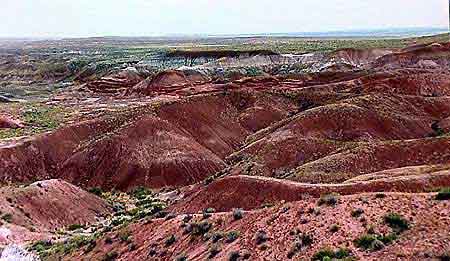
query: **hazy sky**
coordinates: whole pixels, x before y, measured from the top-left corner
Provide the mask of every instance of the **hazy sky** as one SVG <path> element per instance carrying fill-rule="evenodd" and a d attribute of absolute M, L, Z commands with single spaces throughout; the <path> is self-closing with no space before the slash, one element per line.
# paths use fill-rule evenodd
<path fill-rule="evenodd" d="M 144 36 L 179 33 L 186 34 L 205 33 L 212 34 L 290 32 L 320 31 L 396 27 L 445 27 L 448 23 L 448 0 L 280 0 L 1 0 L 1 8 L 0 37 L 18 37 L 29 36 L 38 37 L 119 35 L 124 36 Z"/>

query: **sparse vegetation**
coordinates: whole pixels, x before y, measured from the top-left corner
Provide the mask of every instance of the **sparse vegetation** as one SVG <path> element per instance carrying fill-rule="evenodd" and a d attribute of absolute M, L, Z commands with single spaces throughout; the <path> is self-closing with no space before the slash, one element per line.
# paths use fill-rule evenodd
<path fill-rule="evenodd" d="M 240 257 L 240 252 L 238 251 L 233 251 L 229 253 L 228 258 L 229 261 L 237 261 Z"/>
<path fill-rule="evenodd" d="M 73 224 L 69 226 L 68 229 L 70 231 L 72 231 L 80 229 L 84 229 L 84 226 L 79 224 Z"/>
<path fill-rule="evenodd" d="M 442 189 L 438 192 L 438 193 L 435 198 L 437 200 L 450 200 L 450 188 L 444 188 Z"/>
<path fill-rule="evenodd" d="M 396 232 L 400 233 L 404 231 L 409 229 L 410 226 L 408 221 L 402 216 L 396 213 L 390 213 L 386 215 L 385 214 L 384 219 L 385 223 L 390 227 Z"/>
<path fill-rule="evenodd" d="M 233 219 L 236 220 L 234 221 L 239 220 L 243 218 L 243 210 L 241 209 L 234 209 L 233 212 Z"/>
<path fill-rule="evenodd" d="M 106 253 L 102 260 L 103 261 L 112 261 L 116 260 L 119 256 L 119 255 L 116 251 L 112 251 L 107 253 Z"/>
<path fill-rule="evenodd" d="M 84 252 L 86 253 L 90 251 L 94 248 L 96 244 L 95 242 L 98 235 L 89 236 L 77 235 L 64 242 L 53 243 L 50 241 L 38 241 L 31 245 L 29 249 L 37 253 L 42 259 L 46 260 L 46 258 L 51 256 L 58 255 L 68 255 L 73 252 L 80 249 L 85 248 Z"/>
<path fill-rule="evenodd" d="M 353 210 L 351 214 L 351 216 L 357 218 L 355 217 L 360 217 L 364 212 L 364 210 L 360 208 Z"/>
<path fill-rule="evenodd" d="M 209 258 L 213 258 L 222 251 L 222 250 L 218 244 L 216 244 L 212 245 L 209 249 Z"/>
<path fill-rule="evenodd" d="M 129 230 L 125 229 L 121 230 L 118 234 L 118 236 L 121 242 L 123 242 L 130 243 L 131 241 L 131 232 Z"/>
<path fill-rule="evenodd" d="M 335 224 L 334 224 L 330 226 L 329 231 L 334 233 L 339 231 L 340 227 L 339 225 Z"/>
<path fill-rule="evenodd" d="M 211 237 L 211 241 L 214 243 L 215 243 L 221 240 L 224 236 L 222 232 L 214 232 Z"/>
<path fill-rule="evenodd" d="M 4 214 L 1 216 L 1 218 L 2 220 L 8 223 L 11 223 L 13 218 L 12 214 L 8 213 Z"/>
<path fill-rule="evenodd" d="M 330 248 L 323 248 L 317 252 L 312 256 L 312 260 L 316 260 L 320 261 L 327 260 L 333 260 L 337 259 L 338 260 L 352 260 L 351 255 L 351 251 L 347 249 L 343 248 L 339 248 L 338 250 L 334 250 Z"/>
<path fill-rule="evenodd" d="M 171 235 L 167 238 L 166 239 L 164 242 L 166 247 L 173 245 L 176 241 L 177 240 L 175 235 L 171 234 L 173 235 Z"/>
<path fill-rule="evenodd" d="M 387 196 L 383 193 L 376 193 L 375 196 L 375 198 L 380 199 L 384 198 Z"/>
<path fill-rule="evenodd" d="M 225 237 L 225 242 L 227 243 L 231 243 L 235 241 L 235 240 L 239 238 L 240 234 L 240 232 L 238 231 L 233 230 L 233 231 L 228 232 Z"/>
<path fill-rule="evenodd" d="M 90 188 L 88 191 L 93 194 L 98 196 L 101 197 L 103 193 L 103 190 L 101 188 L 97 187 L 92 187 L 94 188 Z"/>
<path fill-rule="evenodd" d="M 265 243 L 268 239 L 267 233 L 264 231 L 261 230 L 257 232 L 255 236 L 255 240 L 257 245 L 259 245 Z"/>
<path fill-rule="evenodd" d="M 398 238 L 395 234 L 382 235 L 370 234 L 365 234 L 355 240 L 354 242 L 357 247 L 365 250 L 376 251 L 381 250 L 386 245 L 390 244 Z"/>
<path fill-rule="evenodd" d="M 338 203 L 339 197 L 340 197 L 339 194 L 333 193 L 330 194 L 322 195 L 318 202 L 318 205 L 321 206 L 323 205 L 334 206 Z"/>
<path fill-rule="evenodd" d="M 192 233 L 191 234 L 194 236 L 202 236 L 208 232 L 212 227 L 211 223 L 207 222 L 209 221 L 203 220 L 205 221 L 198 222 L 194 222 L 187 225 L 184 230 L 186 234 Z"/>

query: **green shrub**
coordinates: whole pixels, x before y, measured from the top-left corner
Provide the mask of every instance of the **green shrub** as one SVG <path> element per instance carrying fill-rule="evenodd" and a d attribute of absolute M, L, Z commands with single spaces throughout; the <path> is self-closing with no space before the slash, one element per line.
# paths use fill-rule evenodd
<path fill-rule="evenodd" d="M 102 260 L 105 261 L 112 261 L 116 260 L 119 256 L 119 254 L 115 251 L 110 252 L 106 253 Z"/>
<path fill-rule="evenodd" d="M 384 198 L 387 196 L 383 193 L 376 193 L 375 198 L 380 199 Z"/>
<path fill-rule="evenodd" d="M 229 253 L 228 260 L 231 261 L 235 261 L 239 260 L 240 256 L 240 252 L 238 251 L 233 251 Z"/>
<path fill-rule="evenodd" d="M 323 248 L 325 249 L 322 249 L 317 252 L 312 256 L 312 260 L 317 260 L 321 261 L 326 257 L 333 258 L 335 253 L 334 252 L 332 249 L 328 248 Z"/>
<path fill-rule="evenodd" d="M 376 235 L 373 235 L 365 234 L 360 237 L 354 240 L 354 244 L 359 248 L 367 250 L 371 249 L 372 243 L 377 239 Z"/>
<path fill-rule="evenodd" d="M 264 231 L 261 230 L 257 232 L 255 236 L 257 246 L 258 245 L 259 245 L 266 242 L 268 239 L 267 233 Z"/>
<path fill-rule="evenodd" d="M 8 214 L 3 214 L 1 218 L 2 220 L 8 223 L 11 223 L 13 218 L 12 214 L 6 213 Z"/>
<path fill-rule="evenodd" d="M 173 245 L 176 241 L 176 239 L 175 234 L 174 236 L 173 234 L 169 236 L 165 241 L 165 246 L 167 247 Z"/>
<path fill-rule="evenodd" d="M 199 222 L 194 222 L 187 224 L 184 228 L 184 234 L 191 234 L 194 236 L 203 236 L 208 232 L 209 232 L 212 227 L 212 226 L 207 220 Z"/>
<path fill-rule="evenodd" d="M 105 241 L 105 244 L 112 244 L 113 242 L 112 238 L 108 236 L 107 236 L 104 241 Z"/>
<path fill-rule="evenodd" d="M 318 205 L 321 206 L 323 205 L 334 206 L 338 203 L 340 195 L 336 193 L 332 193 L 330 194 L 322 195 L 320 199 L 318 201 Z"/>
<path fill-rule="evenodd" d="M 219 245 L 215 244 L 211 246 L 209 250 L 209 258 L 213 258 L 222 251 L 221 250 L 221 249 Z"/>
<path fill-rule="evenodd" d="M 242 219 L 243 215 L 243 213 L 242 209 L 234 209 L 233 212 L 233 218 L 235 221 L 238 220 Z"/>
<path fill-rule="evenodd" d="M 355 240 L 354 241 L 355 246 L 362 249 L 367 250 L 374 251 L 381 250 L 386 245 L 390 244 L 396 240 L 397 238 L 396 234 L 390 233 L 392 234 L 384 235 L 366 234 Z"/>
<path fill-rule="evenodd" d="M 312 236 L 309 234 L 303 233 L 305 234 L 303 234 L 299 236 L 299 240 L 300 240 L 303 246 L 308 246 L 312 245 L 313 241 L 314 241 Z"/>
<path fill-rule="evenodd" d="M 240 233 L 239 231 L 231 231 L 227 233 L 225 237 L 225 242 L 227 243 L 231 243 L 233 242 L 239 237 Z"/>
<path fill-rule="evenodd" d="M 53 244 L 52 243 L 50 240 L 41 240 L 36 242 L 31 245 L 30 250 L 34 251 L 38 253 L 41 253 L 51 248 Z"/>
<path fill-rule="evenodd" d="M 126 230 L 121 230 L 118 235 L 121 242 L 123 242 L 130 243 L 131 241 L 131 233 L 130 231 L 125 229 Z"/>
<path fill-rule="evenodd" d="M 388 213 L 388 214 L 384 216 L 384 219 L 385 223 L 395 231 L 399 233 L 409 229 L 409 223 L 405 218 L 400 215 L 396 213 Z"/>
<path fill-rule="evenodd" d="M 343 248 L 340 248 L 336 251 L 330 248 L 323 248 L 317 252 L 312 256 L 312 260 L 317 260 L 321 261 L 326 260 L 330 260 L 337 259 L 342 260 L 347 258 L 351 256 L 351 251 L 347 249 Z"/>
<path fill-rule="evenodd" d="M 364 212 L 364 210 L 360 208 L 353 210 L 351 214 L 351 216 L 357 218 L 355 217 L 360 217 Z"/>
<path fill-rule="evenodd" d="M 84 230 L 84 226 L 79 224 L 73 224 L 69 226 L 68 229 L 70 231 L 79 230 L 77 229 L 81 229 L 83 228 Z"/>
<path fill-rule="evenodd" d="M 131 195 L 134 197 L 139 200 L 143 200 L 150 196 L 154 194 L 148 189 L 144 187 L 138 187 L 133 190 Z"/>
<path fill-rule="evenodd" d="M 339 225 L 335 224 L 334 224 L 330 226 L 329 231 L 334 233 L 339 231 L 340 227 Z"/>
<path fill-rule="evenodd" d="M 378 235 L 378 240 L 379 240 L 385 244 L 390 244 L 396 240 L 397 240 L 397 235 L 395 233 L 391 233 L 387 235 Z"/>
<path fill-rule="evenodd" d="M 301 250 L 302 246 L 302 242 L 300 241 L 296 241 L 291 248 L 288 253 L 287 256 L 288 259 L 291 259 Z"/>
<path fill-rule="evenodd" d="M 215 209 L 213 208 L 208 208 L 204 210 L 203 213 L 203 219 L 207 219 L 211 217 L 214 212 L 215 214 Z"/>
<path fill-rule="evenodd" d="M 221 232 L 216 232 L 212 234 L 211 239 L 213 243 L 217 243 L 218 241 L 224 237 L 223 233 Z"/>
<path fill-rule="evenodd" d="M 92 187 L 94 188 L 90 188 L 89 191 L 91 193 L 100 197 L 101 195 L 102 197 L 103 191 L 101 188 L 97 187 Z"/>
<path fill-rule="evenodd" d="M 450 200 L 450 188 L 444 188 L 442 189 L 438 192 L 438 193 L 435 198 L 437 200 Z"/>

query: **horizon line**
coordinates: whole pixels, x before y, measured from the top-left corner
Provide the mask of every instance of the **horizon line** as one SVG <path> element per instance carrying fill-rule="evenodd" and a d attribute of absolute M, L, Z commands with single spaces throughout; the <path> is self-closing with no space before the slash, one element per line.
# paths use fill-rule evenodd
<path fill-rule="evenodd" d="M 373 35 L 373 37 L 384 37 L 391 36 L 395 37 L 395 34 L 398 33 L 398 37 L 407 36 L 407 32 L 413 35 L 421 31 L 431 33 L 441 33 L 450 32 L 450 27 L 442 27 L 396 27 L 374 28 L 345 29 L 333 30 L 302 31 L 294 32 L 270 32 L 248 33 L 171 33 L 165 34 L 161 33 L 157 33 L 146 35 L 110 35 L 106 34 L 93 36 L 0 36 L 0 39 L 5 40 L 53 40 L 76 39 L 114 38 L 169 38 L 173 37 L 188 38 L 195 38 L 202 37 L 206 38 L 225 37 L 296 37 L 300 38 L 317 37 L 331 37 L 335 36 L 344 37 L 359 37 L 354 34 L 359 34 L 363 37 L 371 37 L 370 33 L 377 33 L 380 35 Z M 323 34 L 330 34 L 326 36 Z"/>

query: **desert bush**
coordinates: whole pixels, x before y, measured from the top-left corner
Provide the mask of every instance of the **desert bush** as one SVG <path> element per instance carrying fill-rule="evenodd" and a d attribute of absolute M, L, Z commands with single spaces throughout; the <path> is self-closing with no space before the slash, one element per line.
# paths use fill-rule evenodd
<path fill-rule="evenodd" d="M 214 213 L 215 213 L 215 209 L 213 208 L 208 208 L 204 210 L 203 213 L 203 219 L 207 219 L 211 217 L 213 212 Z"/>
<path fill-rule="evenodd" d="M 139 200 L 143 200 L 150 196 L 154 194 L 148 189 L 144 187 L 137 187 L 131 192 L 131 196 L 132 196 Z"/>
<path fill-rule="evenodd" d="M 131 241 L 131 232 L 129 230 L 125 229 L 121 230 L 118 234 L 118 236 L 121 242 L 125 242 L 130 243 Z"/>
<path fill-rule="evenodd" d="M 323 205 L 334 206 L 338 203 L 339 198 L 339 194 L 335 193 L 331 193 L 331 194 L 322 195 L 320 199 L 318 201 L 318 205 L 321 206 Z"/>
<path fill-rule="evenodd" d="M 356 247 L 366 250 L 374 251 L 381 250 L 386 245 L 390 244 L 396 240 L 397 236 L 395 234 L 381 235 L 369 234 L 365 234 L 353 241 Z"/>
<path fill-rule="evenodd" d="M 221 249 L 219 245 L 216 244 L 212 245 L 209 249 L 209 258 L 213 258 L 222 251 L 221 250 Z"/>
<path fill-rule="evenodd" d="M 409 229 L 409 223 L 405 218 L 400 215 L 396 213 L 390 213 L 384 216 L 384 222 L 395 231 L 399 233 Z"/>
<path fill-rule="evenodd" d="M 304 246 L 308 246 L 312 245 L 313 241 L 314 241 L 312 236 L 309 234 L 304 233 L 299 236 L 299 240 L 301 241 L 303 247 Z"/>
<path fill-rule="evenodd" d="M 351 214 L 351 216 L 357 218 L 355 217 L 360 217 L 364 212 L 364 210 L 360 208 L 353 210 Z"/>
<path fill-rule="evenodd" d="M 216 243 L 217 242 L 224 237 L 223 233 L 221 232 L 216 232 L 212 234 L 211 239 L 213 243 Z"/>
<path fill-rule="evenodd" d="M 351 251 L 347 249 L 343 248 L 339 248 L 338 250 L 334 250 L 330 248 L 325 248 L 321 249 L 313 255 L 312 260 L 320 260 L 318 261 L 327 260 L 336 260 L 334 259 L 340 260 L 344 260 L 349 257 L 351 256 Z"/>
<path fill-rule="evenodd" d="M 229 261 L 235 261 L 239 260 L 240 256 L 240 252 L 238 251 L 233 251 L 229 253 L 228 258 Z"/>
<path fill-rule="evenodd" d="M 8 223 L 11 223 L 13 218 L 12 214 L 8 213 L 4 214 L 1 216 L 1 218 L 2 220 Z"/>
<path fill-rule="evenodd" d="M 106 253 L 102 260 L 103 261 L 112 261 L 116 260 L 119 256 L 119 254 L 115 251 L 110 252 Z"/>
<path fill-rule="evenodd" d="M 233 219 L 236 220 L 234 221 L 239 220 L 243 218 L 243 210 L 241 209 L 234 209 L 233 212 Z"/>
<path fill-rule="evenodd" d="M 375 196 L 375 198 L 379 199 L 384 198 L 387 196 L 383 193 L 376 193 Z"/>
<path fill-rule="evenodd" d="M 205 234 L 211 229 L 212 225 L 207 221 L 203 221 L 201 222 L 195 222 L 188 224 L 185 228 L 185 233 L 188 234 L 190 233 L 195 236 L 201 236 Z"/>
<path fill-rule="evenodd" d="M 301 241 L 295 241 L 292 246 L 287 255 L 288 259 L 291 259 L 301 250 L 302 246 L 302 245 Z"/>
<path fill-rule="evenodd" d="M 266 242 L 268 239 L 267 233 L 264 231 L 261 230 L 257 232 L 255 236 L 257 246 L 258 245 L 259 245 Z"/>
<path fill-rule="evenodd" d="M 112 244 L 113 242 L 112 238 L 108 236 L 107 236 L 104 241 L 105 241 L 105 244 Z"/>
<path fill-rule="evenodd" d="M 239 231 L 231 231 L 227 233 L 225 237 L 225 242 L 227 243 L 231 243 L 233 242 L 239 237 L 240 233 Z"/>
<path fill-rule="evenodd" d="M 92 187 L 94 188 L 90 188 L 88 191 L 93 194 L 99 196 L 99 197 L 102 196 L 103 192 L 103 190 L 101 188 L 97 187 Z"/>
<path fill-rule="evenodd" d="M 372 243 L 377 239 L 376 235 L 366 234 L 365 234 L 360 237 L 354 240 L 354 244 L 359 248 L 367 250 L 371 249 Z"/>
<path fill-rule="evenodd" d="M 55 77 L 68 72 L 68 67 L 63 63 L 43 63 L 38 65 L 37 71 L 36 73 L 38 77 L 44 78 Z"/>
<path fill-rule="evenodd" d="M 330 226 L 329 231 L 334 233 L 339 231 L 340 227 L 339 225 L 335 224 L 334 224 Z"/>
<path fill-rule="evenodd" d="M 45 252 L 43 251 L 47 250 L 52 247 L 53 244 L 52 243 L 50 240 L 41 240 L 32 244 L 30 248 L 29 249 L 38 253 Z"/>
<path fill-rule="evenodd" d="M 435 198 L 437 200 L 450 200 L 450 188 L 444 188 L 442 189 L 438 192 L 438 193 Z"/>
<path fill-rule="evenodd" d="M 389 233 L 391 234 L 383 235 L 379 235 L 377 236 L 378 240 L 379 240 L 385 244 L 388 245 L 386 244 L 391 244 L 393 242 L 397 239 L 397 235 L 394 233 Z"/>
<path fill-rule="evenodd" d="M 173 245 L 176 241 L 176 239 L 175 234 L 174 236 L 173 234 L 169 236 L 165 241 L 165 246 L 167 247 Z"/>
<path fill-rule="evenodd" d="M 79 224 L 73 224 L 69 226 L 68 229 L 70 231 L 72 231 L 80 229 L 84 229 L 84 226 Z"/>

